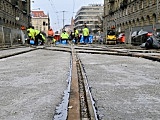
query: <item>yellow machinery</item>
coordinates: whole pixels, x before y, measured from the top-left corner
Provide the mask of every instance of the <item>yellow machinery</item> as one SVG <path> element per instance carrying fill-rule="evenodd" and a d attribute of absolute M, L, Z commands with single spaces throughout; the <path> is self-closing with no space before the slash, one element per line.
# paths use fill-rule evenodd
<path fill-rule="evenodd" d="M 106 44 L 116 44 L 116 35 L 114 31 L 115 30 L 107 30 L 106 40 Z"/>

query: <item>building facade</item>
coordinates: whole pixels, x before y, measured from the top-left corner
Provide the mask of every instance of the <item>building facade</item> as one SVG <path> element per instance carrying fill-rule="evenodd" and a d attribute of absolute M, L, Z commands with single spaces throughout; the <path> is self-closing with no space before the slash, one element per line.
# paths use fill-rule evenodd
<path fill-rule="evenodd" d="M 21 44 L 25 42 L 26 29 L 30 24 L 31 19 L 30 12 L 30 0 L 0 0 L 0 46 L 11 46 L 15 44 Z"/>
<path fill-rule="evenodd" d="M 75 22 L 75 28 L 79 30 L 79 31 L 83 31 L 82 30 L 84 26 L 84 23 L 86 23 L 88 27 L 89 28 L 91 33 L 95 33 L 101 29 L 102 24 L 101 20 L 103 15 L 103 7 L 104 9 L 103 5 L 99 4 L 91 4 L 87 6 L 82 6 L 78 11 L 76 14 L 74 24 Z"/>
<path fill-rule="evenodd" d="M 31 14 L 32 18 L 31 19 L 31 23 L 33 27 L 34 25 L 34 28 L 46 34 L 47 35 L 48 34 L 48 30 L 50 27 L 50 22 L 49 15 L 47 15 L 43 12 L 45 11 L 37 10 L 39 11 L 32 11 Z"/>
<path fill-rule="evenodd" d="M 21 26 L 28 27 L 28 26 L 30 23 L 31 18 L 30 15 L 30 0 L 0 0 L 0 25 L 2 25 L 8 27 L 14 28 L 21 29 Z"/>
<path fill-rule="evenodd" d="M 114 29 L 118 32 L 125 32 L 127 36 L 126 35 L 128 42 L 127 40 L 128 44 L 130 42 L 130 38 L 129 34 L 134 31 L 137 30 L 141 29 L 149 31 L 153 31 L 159 29 L 160 29 L 160 17 L 159 13 L 160 9 L 160 1 L 158 0 L 104 0 L 104 26 L 103 30 L 106 31 L 108 30 L 106 29 L 116 28 Z"/>

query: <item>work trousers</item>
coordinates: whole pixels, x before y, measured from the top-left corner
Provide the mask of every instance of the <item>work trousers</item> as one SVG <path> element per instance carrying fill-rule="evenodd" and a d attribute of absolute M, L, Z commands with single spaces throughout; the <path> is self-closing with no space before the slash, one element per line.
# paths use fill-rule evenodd
<path fill-rule="evenodd" d="M 85 44 L 89 42 L 89 36 L 83 36 L 83 40 Z"/>
<path fill-rule="evenodd" d="M 44 43 L 44 41 L 41 35 L 40 36 L 40 32 L 39 34 L 35 36 L 35 45 L 38 45 L 38 40 L 39 38 L 42 42 L 41 45 L 45 44 Z"/>

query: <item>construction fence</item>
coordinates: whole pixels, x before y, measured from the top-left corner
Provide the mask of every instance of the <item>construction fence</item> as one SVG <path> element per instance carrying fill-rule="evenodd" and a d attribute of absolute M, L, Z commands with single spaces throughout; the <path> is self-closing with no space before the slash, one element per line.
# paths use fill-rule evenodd
<path fill-rule="evenodd" d="M 21 29 L 17 29 L 1 26 L 0 27 L 0 47 L 9 47 L 10 46 L 24 44 L 25 43 L 25 39 L 26 35 L 25 36 L 25 31 L 19 30 Z"/>

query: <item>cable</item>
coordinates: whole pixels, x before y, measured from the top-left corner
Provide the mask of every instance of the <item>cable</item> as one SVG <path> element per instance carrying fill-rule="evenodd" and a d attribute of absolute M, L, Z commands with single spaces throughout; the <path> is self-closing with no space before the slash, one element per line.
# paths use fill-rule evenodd
<path fill-rule="evenodd" d="M 72 16 L 73 18 L 74 12 L 75 4 L 75 0 L 73 0 L 73 9 L 72 14 L 73 12 Z"/>
<path fill-rule="evenodd" d="M 59 29 L 60 28 L 59 21 L 59 17 L 57 13 L 58 13 L 56 9 L 55 5 L 54 5 L 52 0 L 48 0 L 50 1 L 50 4 L 52 8 L 53 12 L 56 13 L 57 20 L 58 24 Z M 56 12 L 54 12 L 54 11 L 55 11 Z"/>

